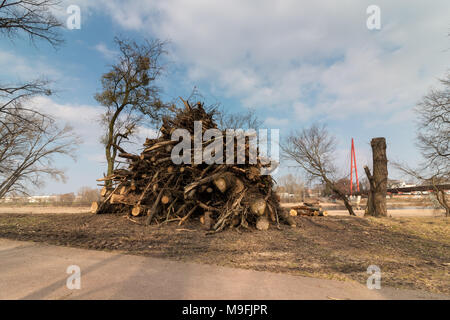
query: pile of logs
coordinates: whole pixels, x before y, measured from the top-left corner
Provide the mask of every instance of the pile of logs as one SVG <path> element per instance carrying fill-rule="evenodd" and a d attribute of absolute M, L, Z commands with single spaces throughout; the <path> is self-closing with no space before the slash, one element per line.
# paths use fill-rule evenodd
<path fill-rule="evenodd" d="M 304 216 L 326 216 L 328 215 L 327 211 L 325 211 L 321 208 L 319 203 L 309 203 L 305 202 L 303 205 L 295 206 L 296 207 L 291 207 L 290 214 L 292 216 L 299 216 L 297 215 Z"/>
<path fill-rule="evenodd" d="M 295 222 L 289 214 L 280 208 L 278 198 L 273 191 L 273 178 L 269 175 L 260 175 L 263 166 L 259 158 L 255 165 L 248 164 L 249 145 L 246 141 L 246 164 L 241 165 L 209 164 L 185 164 L 175 165 L 171 158 L 172 149 L 180 141 L 172 141 L 172 133 L 177 129 L 187 129 L 193 136 L 194 130 L 194 121 L 202 121 L 202 131 L 218 128 L 213 119 L 213 114 L 206 111 L 200 102 L 193 106 L 184 100 L 184 108 L 175 110 L 175 115 L 163 119 L 160 137 L 146 140 L 143 152 L 139 155 L 123 152 L 118 156 L 128 161 L 128 168 L 117 169 L 110 175 L 98 180 L 102 183 L 102 201 L 92 203 L 91 211 L 96 214 L 107 213 L 125 213 L 131 216 L 140 217 L 147 224 L 159 224 L 176 222 L 180 225 L 191 219 L 197 218 L 210 232 L 217 232 L 229 227 L 249 227 L 249 225 L 261 230 L 267 230 L 270 224 L 278 225 L 280 218 L 295 228 Z M 229 146 L 224 143 L 224 153 Z M 209 143 L 203 142 L 204 147 Z M 232 147 L 237 148 L 234 142 Z"/>

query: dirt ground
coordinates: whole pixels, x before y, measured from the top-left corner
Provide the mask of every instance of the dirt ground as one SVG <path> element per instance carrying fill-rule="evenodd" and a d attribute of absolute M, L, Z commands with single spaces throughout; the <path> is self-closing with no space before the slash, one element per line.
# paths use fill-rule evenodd
<path fill-rule="evenodd" d="M 81 207 L 73 206 L 8 206 L 2 205 L 0 208 L 0 214 L 5 213 L 11 213 L 11 212 L 19 214 L 69 214 L 90 213 L 90 207 L 88 206 Z"/>
<path fill-rule="evenodd" d="M 368 278 L 367 269 L 370 265 L 380 266 L 382 274 L 382 285 L 400 288 L 417 289 L 450 294 L 450 230 L 448 218 L 435 217 L 419 218 L 387 218 L 381 219 L 353 217 L 297 217 L 298 229 L 281 224 L 281 231 L 274 227 L 265 232 L 241 230 L 230 230 L 208 236 L 198 221 L 193 221 L 181 227 L 175 224 L 148 227 L 140 224 L 140 220 L 131 221 L 124 216 L 110 215 L 92 215 L 84 213 L 66 215 L 56 214 L 42 214 L 0 213 L 0 237 L 15 240 L 42 242 L 58 245 L 100 250 L 125 252 L 132 254 L 265 271 L 332 279 L 355 281 L 364 284 Z"/>

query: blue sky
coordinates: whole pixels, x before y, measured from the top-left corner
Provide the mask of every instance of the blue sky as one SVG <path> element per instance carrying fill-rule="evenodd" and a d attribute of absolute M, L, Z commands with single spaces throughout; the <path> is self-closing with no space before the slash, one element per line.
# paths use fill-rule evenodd
<path fill-rule="evenodd" d="M 65 1 L 56 15 L 64 21 L 68 16 L 64 9 L 73 4 L 80 5 L 82 18 L 81 30 L 64 30 L 65 44 L 57 50 L 39 41 L 33 47 L 26 38 L 12 42 L 0 37 L 0 77 L 2 81 L 18 82 L 43 76 L 53 80 L 57 94 L 50 97 L 39 97 L 32 101 L 35 105 L 74 127 L 83 140 L 76 163 L 68 159 L 58 159 L 57 166 L 67 169 L 68 183 L 50 182 L 36 194 L 72 192 L 83 186 L 94 186 L 104 170 L 103 152 L 99 143 L 100 130 L 97 121 L 102 109 L 92 97 L 100 88 L 100 77 L 114 61 L 114 36 L 119 35 L 139 40 L 143 38 L 169 40 L 166 73 L 160 81 L 164 99 L 172 100 L 179 96 L 187 97 L 195 86 L 209 103 L 219 102 L 230 111 L 237 112 L 249 107 L 255 109 L 266 128 L 280 128 L 282 137 L 315 121 L 326 123 L 339 142 L 335 160 L 344 168 L 349 167 L 351 137 L 355 138 L 358 166 L 362 175 L 362 166 L 371 163 L 370 139 L 381 135 L 387 138 L 389 158 L 415 164 L 421 160 L 414 144 L 415 130 L 413 107 L 420 98 L 448 69 L 450 58 L 450 19 L 450 1 L 376 1 L 307 1 L 279 0 L 215 1 L 173 0 L 163 1 L 117 0 L 80 1 Z M 381 30 L 368 30 L 366 8 L 373 3 L 381 8 Z M 296 173 L 285 162 L 279 174 Z M 142 129 L 138 142 L 151 132 Z"/>

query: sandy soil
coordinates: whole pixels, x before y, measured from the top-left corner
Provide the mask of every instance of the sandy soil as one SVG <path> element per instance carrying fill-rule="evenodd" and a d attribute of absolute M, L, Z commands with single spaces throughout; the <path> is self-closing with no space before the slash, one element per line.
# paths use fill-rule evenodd
<path fill-rule="evenodd" d="M 208 236 L 196 218 L 186 225 L 145 226 L 140 218 L 132 221 L 125 216 L 78 214 L 11 214 L 0 214 L 0 237 L 13 240 L 31 241 L 90 249 L 123 252 L 133 254 L 193 262 L 330 279 L 356 281 L 363 285 L 367 279 L 367 269 L 371 264 L 381 267 L 383 283 L 387 286 L 450 294 L 450 223 L 448 218 L 435 217 L 421 218 L 386 218 L 380 219 L 343 216 L 339 217 L 296 217 L 298 228 L 281 225 L 279 229 L 272 227 L 266 232 L 239 230 L 229 230 Z"/>
<path fill-rule="evenodd" d="M 90 213 L 90 207 L 82 207 L 60 206 L 0 206 L 0 214 L 5 213 L 29 214 L 69 214 Z"/>

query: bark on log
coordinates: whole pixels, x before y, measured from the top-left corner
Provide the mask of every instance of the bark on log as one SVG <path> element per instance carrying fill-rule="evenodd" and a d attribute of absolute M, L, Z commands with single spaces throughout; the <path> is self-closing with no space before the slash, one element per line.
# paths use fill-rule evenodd
<path fill-rule="evenodd" d="M 287 210 L 281 210 L 279 217 L 292 227 L 294 228 L 298 226 L 297 225 L 293 217 L 291 217 Z"/>
<path fill-rule="evenodd" d="M 135 195 L 127 195 L 113 194 L 110 199 L 110 204 L 119 204 L 134 205 L 138 200 L 137 196 Z"/>
<path fill-rule="evenodd" d="M 386 144 L 385 138 L 374 138 L 371 142 L 373 157 L 373 176 L 370 172 L 369 168 L 365 167 L 364 169 L 368 178 L 370 185 L 369 195 L 365 215 L 379 217 L 383 217 L 387 216 L 386 198 L 387 190 L 388 171 L 387 167 Z"/>
<path fill-rule="evenodd" d="M 212 212 L 207 211 L 204 213 L 203 220 L 204 227 L 206 230 L 210 230 L 213 224 L 211 216 L 212 216 Z"/>

